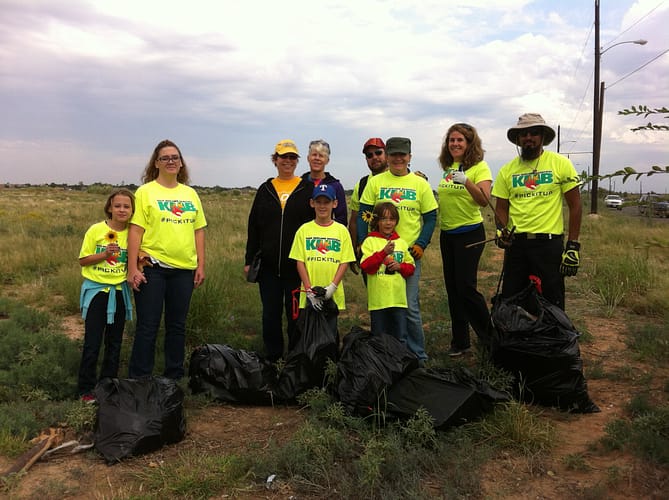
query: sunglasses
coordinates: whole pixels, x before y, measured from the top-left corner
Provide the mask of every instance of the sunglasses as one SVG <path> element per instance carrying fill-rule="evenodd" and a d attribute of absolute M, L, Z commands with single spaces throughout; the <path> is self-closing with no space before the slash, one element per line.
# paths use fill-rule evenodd
<path fill-rule="evenodd" d="M 383 149 L 379 149 L 377 150 L 372 152 L 368 152 L 364 153 L 367 159 L 369 159 L 373 157 L 374 155 L 379 156 L 381 156 L 384 152 L 384 150 Z"/>
<path fill-rule="evenodd" d="M 457 123 L 453 126 L 458 126 L 467 130 L 473 130 L 473 127 L 470 125 L 466 123 Z"/>
<path fill-rule="evenodd" d="M 520 130 L 518 134 L 521 137 L 527 134 L 531 135 L 532 136 L 541 136 L 543 132 L 541 128 L 528 128 L 530 129 Z"/>
<path fill-rule="evenodd" d="M 288 153 L 284 154 L 278 155 L 280 158 L 285 159 L 292 160 L 296 160 L 298 159 L 298 155 L 291 153 Z"/>

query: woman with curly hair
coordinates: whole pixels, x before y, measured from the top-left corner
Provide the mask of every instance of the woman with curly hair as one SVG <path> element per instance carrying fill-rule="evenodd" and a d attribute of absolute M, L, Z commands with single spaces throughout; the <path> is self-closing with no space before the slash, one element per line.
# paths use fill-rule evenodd
<path fill-rule="evenodd" d="M 475 128 L 465 123 L 456 123 L 448 129 L 441 150 L 439 161 L 444 172 L 438 187 L 440 235 L 440 244 L 444 276 L 452 325 L 451 349 L 447 352 L 451 356 L 459 356 L 469 351 L 471 347 L 469 329 L 470 324 L 483 345 L 487 345 L 489 337 L 489 313 L 485 299 L 477 289 L 477 272 L 484 245 L 467 246 L 485 240 L 485 235 L 481 207 L 486 206 L 490 197 L 492 178 L 490 169 L 485 161 L 481 140 Z"/>

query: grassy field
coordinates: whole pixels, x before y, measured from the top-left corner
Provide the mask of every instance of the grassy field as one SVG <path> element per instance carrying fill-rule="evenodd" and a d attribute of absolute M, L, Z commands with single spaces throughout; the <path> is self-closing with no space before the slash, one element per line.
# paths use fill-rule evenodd
<path fill-rule="evenodd" d="M 556 461 L 564 474 L 589 476 L 580 486 L 563 485 L 564 492 L 591 498 L 609 498 L 610 493 L 633 487 L 650 494 L 666 491 L 669 454 L 669 226 L 667 222 L 602 209 L 601 217 L 584 218 L 581 241 L 583 266 L 576 277 L 567 280 L 567 313 L 583 334 L 581 347 L 592 396 L 601 407 L 611 397 L 618 410 L 600 417 L 574 416 L 513 402 L 500 407 L 486 419 L 448 432 L 434 432 L 427 416 L 420 413 L 406 423 L 385 425 L 351 418 L 323 391 L 312 391 L 300 401 L 309 411 L 296 410 L 304 419 L 284 442 L 270 442 L 234 454 L 221 451 L 203 454 L 189 448 L 178 449 L 161 468 L 138 461 L 122 470 L 125 487 L 91 497 L 128 498 L 211 498 L 225 494 L 252 498 L 289 493 L 302 497 L 445 498 L 504 497 L 514 491 L 513 477 L 491 479 L 497 472 L 506 477 L 504 465 L 512 462 L 537 483 L 529 493 L 535 496 L 543 491 L 547 465 Z M 45 428 L 63 423 L 76 432 L 90 430 L 94 415 L 74 398 L 81 339 L 70 332 L 72 323 L 81 331 L 78 304 L 81 279 L 77 256 L 85 230 L 103 217 L 102 209 L 108 190 L 100 187 L 79 191 L 48 188 L 0 189 L 0 254 L 2 258 L 2 290 L 0 294 L 0 454 L 7 463 L 31 446 L 28 441 Z M 248 213 L 254 192 L 242 190 L 201 193 L 207 217 L 207 283 L 194 294 L 187 328 L 188 352 L 202 343 L 226 343 L 238 348 L 262 351 L 258 286 L 246 283 L 242 271 Z M 421 297 L 430 367 L 448 367 L 460 362 L 501 387 L 506 378 L 474 356 L 453 362 L 446 354 L 450 341 L 450 325 L 436 233 L 424 257 Z M 339 330 L 344 335 L 354 326 L 369 324 L 362 278 L 349 274 L 344 278 L 348 309 L 340 315 Z M 486 246 L 480 268 L 480 289 L 488 299 L 495 293 L 501 267 L 501 252 L 492 245 Z M 584 448 L 564 449 L 563 433 L 573 433 L 595 419 L 598 423 Z M 201 398 L 186 396 L 190 423 L 217 409 Z M 4 480 L 0 487 L 11 496 L 22 497 L 26 491 L 21 477 Z M 120 375 L 125 375 L 133 327 L 127 324 Z M 274 470 L 282 489 L 264 490 L 264 479 Z M 653 480 L 630 477 L 636 468 L 654 472 Z M 86 495 L 76 486 L 67 486 L 61 496 Z M 624 465 L 594 467 L 614 458 Z M 156 371 L 162 370 L 162 353 L 158 353 Z M 91 453 L 86 460 L 101 461 Z"/>

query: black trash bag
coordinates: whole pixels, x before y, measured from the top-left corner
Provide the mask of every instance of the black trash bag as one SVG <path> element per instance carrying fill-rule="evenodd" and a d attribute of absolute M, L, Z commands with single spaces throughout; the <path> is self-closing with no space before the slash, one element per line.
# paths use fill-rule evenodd
<path fill-rule="evenodd" d="M 374 335 L 358 327 L 353 327 L 351 331 L 343 340 L 343 347 L 336 374 L 334 388 L 335 396 L 342 402 L 349 413 L 365 416 L 370 414 L 377 404 L 384 390 L 395 383 L 407 373 L 418 367 L 418 360 L 414 353 L 404 344 L 391 335 Z"/>
<path fill-rule="evenodd" d="M 488 383 L 477 378 L 465 367 L 450 369 L 427 369 L 419 368 L 409 373 L 390 387 L 387 397 L 387 412 L 404 419 L 413 416 L 420 407 L 425 408 L 432 417 L 434 428 L 441 429 L 461 425 L 479 419 L 493 409 L 494 403 L 510 401 L 510 395 L 492 388 Z"/>
<path fill-rule="evenodd" d="M 279 374 L 275 393 L 275 397 L 286 402 L 292 401 L 300 394 L 311 388 L 324 386 L 327 360 L 337 361 L 339 340 L 336 325 L 338 310 L 336 303 L 330 299 L 324 302 L 323 310 L 316 310 L 310 305 L 301 310 L 297 322 L 297 335 L 287 356 L 285 364 Z"/>
<path fill-rule="evenodd" d="M 95 449 L 102 454 L 108 463 L 114 463 L 133 455 L 139 455 L 159 449 L 164 445 L 179 442 L 184 438 L 186 426 L 183 409 L 184 393 L 174 380 L 162 377 L 152 377 L 143 379 L 127 379 L 107 378 L 100 381 L 94 391 L 98 404 L 97 419 L 94 431 Z"/>
<path fill-rule="evenodd" d="M 532 283 L 526 289 L 507 299 L 497 298 L 493 303 L 492 318 L 497 334 L 492 350 L 492 359 L 495 365 L 512 373 L 515 377 L 516 396 L 525 401 L 577 413 L 591 413 L 600 411 L 588 394 L 578 342 L 580 334 L 564 311 L 548 301 L 537 292 Z"/>
<path fill-rule="evenodd" d="M 189 367 L 189 387 L 193 394 L 204 393 L 213 399 L 224 402 L 243 403 L 259 405 L 269 405 L 273 404 L 272 393 L 277 381 L 277 374 L 275 366 L 257 353 L 233 348 L 228 345 L 214 344 L 207 344 L 196 348 L 191 355 Z"/>

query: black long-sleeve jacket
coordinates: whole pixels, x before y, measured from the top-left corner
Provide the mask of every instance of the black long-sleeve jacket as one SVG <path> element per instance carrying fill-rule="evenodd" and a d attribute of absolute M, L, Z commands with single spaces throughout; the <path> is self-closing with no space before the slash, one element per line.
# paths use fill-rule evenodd
<path fill-rule="evenodd" d="M 314 211 L 309 202 L 313 192 L 313 183 L 303 179 L 289 196 L 283 210 L 277 193 L 270 178 L 258 188 L 249 216 L 245 260 L 245 264 L 249 265 L 257 251 L 261 249 L 261 272 L 271 272 L 278 276 L 286 278 L 294 278 L 298 276 L 295 261 L 288 258 L 295 234 L 301 225 L 314 219 Z"/>

